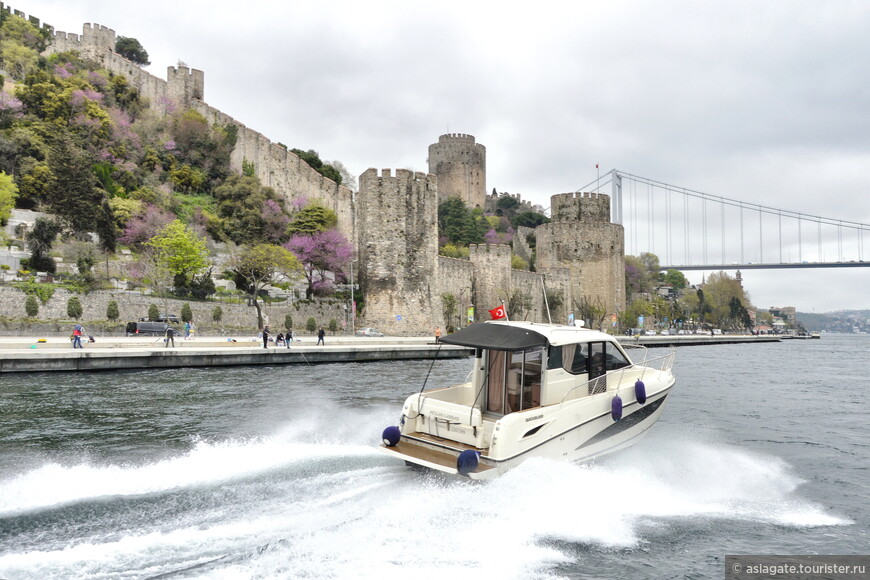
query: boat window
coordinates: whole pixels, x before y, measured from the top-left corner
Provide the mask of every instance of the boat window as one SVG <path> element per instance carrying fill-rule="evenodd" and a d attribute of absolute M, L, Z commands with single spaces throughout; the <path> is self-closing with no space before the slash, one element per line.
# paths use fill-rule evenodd
<path fill-rule="evenodd" d="M 630 363 L 622 352 L 612 344 L 607 344 L 606 349 L 606 371 L 616 370 L 630 365 Z"/>
<path fill-rule="evenodd" d="M 529 351 L 514 351 L 510 352 L 490 350 L 488 354 L 487 374 L 488 380 L 486 410 L 491 413 L 506 414 L 540 405 L 543 348 Z"/>
<path fill-rule="evenodd" d="M 589 345 L 586 343 L 577 343 L 559 346 L 550 347 L 548 355 L 548 363 L 547 368 L 551 370 L 561 368 L 572 374 L 584 374 L 588 372 Z"/>

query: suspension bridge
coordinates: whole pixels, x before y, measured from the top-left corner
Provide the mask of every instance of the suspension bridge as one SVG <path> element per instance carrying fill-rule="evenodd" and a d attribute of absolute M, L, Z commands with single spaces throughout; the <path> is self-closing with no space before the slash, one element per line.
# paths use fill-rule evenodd
<path fill-rule="evenodd" d="M 870 234 L 870 224 L 809 214 L 727 198 L 673 185 L 614 169 L 579 190 L 606 192 L 609 185 L 611 198 L 611 221 L 625 226 L 625 255 L 639 255 L 645 252 L 657 254 L 663 269 L 696 270 L 835 268 L 870 267 L 866 244 Z"/>

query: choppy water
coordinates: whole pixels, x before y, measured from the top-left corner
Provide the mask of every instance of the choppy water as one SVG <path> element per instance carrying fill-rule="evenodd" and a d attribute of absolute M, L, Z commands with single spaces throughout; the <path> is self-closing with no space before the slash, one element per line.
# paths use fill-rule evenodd
<path fill-rule="evenodd" d="M 451 573 L 488 578 L 722 578 L 725 553 L 868 553 L 870 438 L 867 431 L 870 338 L 863 336 L 825 336 L 821 341 L 683 348 L 677 352 L 678 383 L 662 419 L 637 447 L 584 466 L 531 460 L 494 482 L 479 484 L 416 473 L 373 451 L 384 426 L 395 423 L 404 397 L 420 389 L 430 363 L 415 362 L 62 375 L 2 376 L 0 387 L 0 578 L 391 578 L 442 578 Z M 466 377 L 468 360 L 436 362 L 429 385 L 452 383 Z"/>

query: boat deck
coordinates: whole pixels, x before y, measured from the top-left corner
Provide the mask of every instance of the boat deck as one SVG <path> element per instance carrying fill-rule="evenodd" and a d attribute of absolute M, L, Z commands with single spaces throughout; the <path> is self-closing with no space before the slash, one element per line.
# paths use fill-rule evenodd
<path fill-rule="evenodd" d="M 393 447 L 382 446 L 383 450 L 394 453 L 400 458 L 416 459 L 430 464 L 439 466 L 452 473 L 456 473 L 457 454 L 439 450 L 429 446 L 418 444 L 402 439 Z M 472 473 L 481 473 L 489 470 L 494 467 L 481 462 Z M 411 436 L 420 436 L 418 440 L 431 439 L 442 439 L 437 437 L 415 432 Z M 457 448 L 477 450 L 472 446 L 463 445 L 451 441 L 450 443 Z"/>
<path fill-rule="evenodd" d="M 416 431 L 406 435 L 406 437 L 417 439 L 424 441 L 430 442 L 436 445 L 460 450 L 460 451 L 468 449 L 478 451 L 483 455 L 487 454 L 489 448 L 478 448 L 472 445 L 466 444 L 437 436 L 426 433 Z"/>

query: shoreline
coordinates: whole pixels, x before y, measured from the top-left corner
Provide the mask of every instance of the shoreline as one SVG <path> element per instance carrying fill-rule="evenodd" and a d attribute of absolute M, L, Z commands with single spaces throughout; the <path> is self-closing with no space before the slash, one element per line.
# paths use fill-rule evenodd
<path fill-rule="evenodd" d="M 322 364 L 327 363 L 441 359 L 469 357 L 472 351 L 461 347 L 435 343 L 434 337 L 364 337 L 336 336 L 328 337 L 324 345 L 317 345 L 316 337 L 305 336 L 294 341 L 292 348 L 271 345 L 265 349 L 257 337 L 250 336 L 241 338 L 214 336 L 199 336 L 192 340 L 176 339 L 174 347 L 166 348 L 162 337 L 97 337 L 94 343 L 84 342 L 82 349 L 73 349 L 67 337 L 0 337 L 0 373 L 98 371 L 290 364 Z M 617 337 L 622 344 L 637 344 L 651 348 L 724 344 L 781 342 L 781 336 L 721 335 L 691 335 L 659 336 Z"/>

